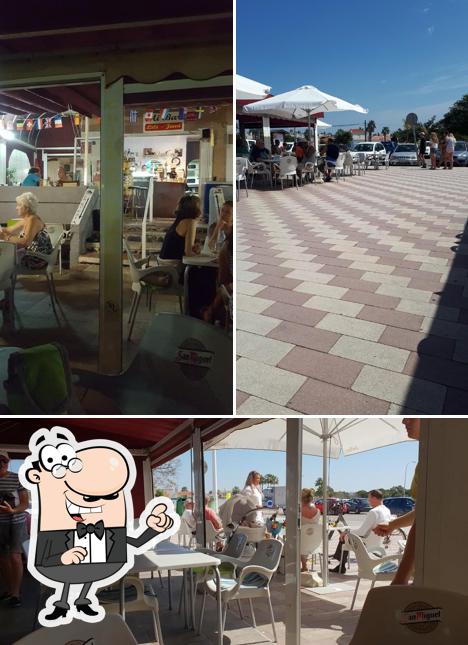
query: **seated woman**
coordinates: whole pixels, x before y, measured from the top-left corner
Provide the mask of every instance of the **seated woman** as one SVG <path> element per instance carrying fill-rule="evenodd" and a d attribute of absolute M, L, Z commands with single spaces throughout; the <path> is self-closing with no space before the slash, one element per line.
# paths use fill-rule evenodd
<path fill-rule="evenodd" d="M 16 244 L 19 250 L 17 256 L 17 261 L 19 266 L 27 269 L 41 269 L 48 265 L 46 261 L 31 255 L 31 253 L 41 253 L 48 256 L 52 251 L 52 244 L 44 222 L 37 213 L 38 205 L 38 201 L 35 195 L 30 192 L 26 192 L 16 197 L 16 210 L 19 217 L 20 221 L 6 228 L 0 229 L 0 239 L 12 242 Z"/>
<path fill-rule="evenodd" d="M 182 196 L 177 205 L 175 212 L 175 220 L 166 233 L 162 245 L 159 257 L 164 260 L 177 260 L 179 264 L 180 275 L 182 280 L 183 274 L 182 267 L 182 258 L 185 256 L 193 256 L 199 254 L 195 244 L 196 226 L 201 213 L 199 196 L 188 194 Z M 160 277 L 155 277 L 159 281 Z M 148 281 L 146 277 L 144 281 Z"/>

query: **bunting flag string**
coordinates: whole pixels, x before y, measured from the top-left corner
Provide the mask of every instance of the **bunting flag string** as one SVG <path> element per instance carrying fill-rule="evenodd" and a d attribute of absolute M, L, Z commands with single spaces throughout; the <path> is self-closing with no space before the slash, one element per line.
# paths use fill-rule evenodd
<path fill-rule="evenodd" d="M 38 130 L 56 128 L 63 128 L 63 120 L 61 114 L 50 117 L 39 117 L 33 118 L 17 116 L 15 120 L 7 120 L 4 118 L 0 119 L 0 129 L 12 130 L 16 130 L 17 132 Z M 75 126 L 79 126 L 81 121 L 80 115 L 74 115 L 73 120 Z"/>

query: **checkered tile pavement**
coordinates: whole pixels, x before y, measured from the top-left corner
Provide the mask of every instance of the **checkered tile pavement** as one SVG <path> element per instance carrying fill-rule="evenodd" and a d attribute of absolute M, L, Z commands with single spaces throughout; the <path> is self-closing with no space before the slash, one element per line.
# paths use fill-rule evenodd
<path fill-rule="evenodd" d="M 401 413 L 468 414 L 468 233 L 464 232 L 468 209 L 468 167 L 433 171 L 416 168 L 376 169 L 341 181 L 280 190 L 252 190 L 237 203 L 237 413 L 242 414 L 397 414 Z"/>

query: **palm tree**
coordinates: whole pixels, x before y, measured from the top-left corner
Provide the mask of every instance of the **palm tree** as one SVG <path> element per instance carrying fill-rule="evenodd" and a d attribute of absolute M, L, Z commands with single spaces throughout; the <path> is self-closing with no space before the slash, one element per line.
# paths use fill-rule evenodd
<path fill-rule="evenodd" d="M 382 128 L 382 133 L 384 137 L 384 141 L 388 140 L 387 139 L 387 135 L 390 133 L 390 129 L 386 126 Z"/>
<path fill-rule="evenodd" d="M 369 134 L 369 140 L 372 140 L 372 135 L 373 133 L 376 129 L 376 125 L 374 121 L 372 120 L 370 120 L 367 125 L 367 131 Z"/>

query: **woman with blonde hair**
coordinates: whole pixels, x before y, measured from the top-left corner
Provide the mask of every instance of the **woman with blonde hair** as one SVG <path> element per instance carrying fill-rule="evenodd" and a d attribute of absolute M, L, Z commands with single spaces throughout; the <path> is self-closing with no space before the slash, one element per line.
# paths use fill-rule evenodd
<path fill-rule="evenodd" d="M 43 260 L 31 254 L 40 253 L 48 256 L 52 251 L 52 244 L 44 222 L 38 214 L 38 201 L 35 195 L 31 192 L 24 192 L 16 198 L 16 210 L 19 217 L 19 221 L 11 226 L 0 229 L 0 239 L 12 242 L 16 244 L 19 250 L 17 257 L 19 265 L 29 269 L 37 269 L 44 268 L 47 263 Z"/>
<path fill-rule="evenodd" d="M 260 488 L 261 475 L 256 471 L 251 471 L 247 477 L 244 488 L 240 493 L 248 498 L 256 505 L 257 509 L 263 509 L 263 494 Z M 258 523 L 263 524 L 264 520 L 262 511 L 258 510 L 255 516 L 255 521 Z"/>
<path fill-rule="evenodd" d="M 436 158 L 438 147 L 439 142 L 437 134 L 435 132 L 431 132 L 430 152 L 431 164 L 431 169 L 437 169 L 437 162 Z"/>
<path fill-rule="evenodd" d="M 319 509 L 315 506 L 314 501 L 315 491 L 311 488 L 303 488 L 301 495 L 301 521 L 303 528 L 312 524 L 319 524 L 321 516 Z M 301 553 L 301 572 L 308 572 L 307 561 L 309 553 Z"/>

